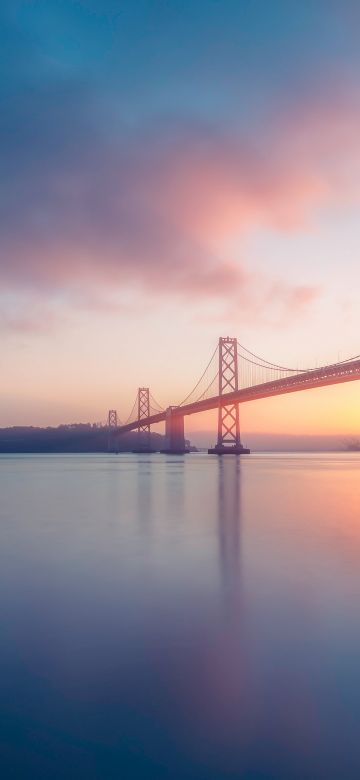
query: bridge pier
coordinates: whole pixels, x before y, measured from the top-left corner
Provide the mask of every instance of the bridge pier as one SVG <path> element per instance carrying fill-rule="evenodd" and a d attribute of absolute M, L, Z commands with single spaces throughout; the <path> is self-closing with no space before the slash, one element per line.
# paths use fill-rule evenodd
<path fill-rule="evenodd" d="M 184 432 L 184 416 L 180 414 L 174 414 L 174 410 L 178 407 L 168 407 L 166 411 L 165 430 L 165 448 L 160 452 L 167 454 L 186 454 L 190 451 L 186 446 Z"/>
<path fill-rule="evenodd" d="M 209 454 L 223 455 L 228 454 L 238 455 L 245 454 L 250 454 L 250 450 L 246 448 L 241 444 L 240 436 L 239 403 L 235 402 L 228 404 L 224 403 L 223 398 L 226 397 L 226 393 L 238 391 L 238 355 L 237 338 L 219 338 L 219 395 L 218 418 L 218 438 L 217 443 L 214 448 L 207 449 Z"/>

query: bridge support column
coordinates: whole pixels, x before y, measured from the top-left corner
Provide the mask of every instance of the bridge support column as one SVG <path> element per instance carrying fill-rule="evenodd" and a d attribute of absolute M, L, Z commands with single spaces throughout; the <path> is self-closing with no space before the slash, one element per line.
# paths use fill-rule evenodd
<path fill-rule="evenodd" d="M 138 441 L 137 445 L 132 452 L 139 453 L 153 453 L 157 451 L 151 448 L 150 425 L 146 421 L 150 415 L 150 395 L 148 387 L 140 387 L 138 390 L 137 402 L 138 414 L 138 423 L 137 437 Z"/>
<path fill-rule="evenodd" d="M 249 454 L 250 450 L 243 447 L 240 438 L 239 403 L 234 403 L 226 404 L 225 399 L 226 393 L 233 392 L 238 390 L 238 369 L 237 346 L 237 338 L 219 338 L 219 396 L 218 419 L 218 437 L 216 446 L 208 450 L 208 454 L 215 454 L 219 455 L 228 454 Z"/>
<path fill-rule="evenodd" d="M 178 407 L 170 407 L 166 410 L 165 433 L 165 447 L 161 452 L 168 454 L 185 454 L 189 452 L 189 450 L 186 446 L 184 432 L 184 416 L 180 414 L 174 414 L 174 410 Z"/>

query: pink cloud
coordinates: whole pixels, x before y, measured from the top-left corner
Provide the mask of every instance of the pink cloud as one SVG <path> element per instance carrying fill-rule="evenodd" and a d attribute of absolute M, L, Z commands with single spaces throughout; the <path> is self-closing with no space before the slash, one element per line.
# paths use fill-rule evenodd
<path fill-rule="evenodd" d="M 264 129 L 263 133 L 252 139 L 207 128 L 189 127 L 186 133 L 165 125 L 131 139 L 125 135 L 109 148 L 97 141 L 92 157 L 79 155 L 78 163 L 38 167 L 35 175 L 32 167 L 21 171 L 17 180 L 9 185 L 9 202 L 13 202 L 17 186 L 16 215 L 6 222 L 0 243 L 0 284 L 6 289 L 60 291 L 89 300 L 96 293 L 96 309 L 100 300 L 119 291 L 148 292 L 202 300 L 216 299 L 233 309 L 244 298 L 256 304 L 256 285 L 261 292 L 260 309 L 271 303 L 280 310 L 300 313 L 320 295 L 319 289 L 305 284 L 291 285 L 282 280 L 258 276 L 246 263 L 245 248 L 241 262 L 235 262 L 226 254 L 226 242 L 232 235 L 244 240 L 254 228 L 269 227 L 282 231 L 297 229 L 309 220 L 323 207 L 358 199 L 360 113 L 352 101 L 334 101 L 331 105 L 301 107 Z M 14 330 L 28 327 L 26 318 L 13 323 Z"/>

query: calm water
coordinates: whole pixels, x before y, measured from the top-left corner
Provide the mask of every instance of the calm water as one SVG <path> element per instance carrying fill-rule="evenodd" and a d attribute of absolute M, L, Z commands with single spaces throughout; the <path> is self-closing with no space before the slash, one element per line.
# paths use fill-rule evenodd
<path fill-rule="evenodd" d="M 360 455 L 270 455 L 223 459 L 195 453 L 186 457 L 146 456 L 0 456 L 0 669 L 0 735 L 2 778 L 104 780 L 135 778 L 220 780 L 224 778 L 312 778 L 360 778 Z"/>

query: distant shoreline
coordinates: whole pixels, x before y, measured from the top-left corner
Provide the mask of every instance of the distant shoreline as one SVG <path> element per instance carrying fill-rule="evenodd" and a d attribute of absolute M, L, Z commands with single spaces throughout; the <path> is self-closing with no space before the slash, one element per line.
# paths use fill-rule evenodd
<path fill-rule="evenodd" d="M 137 431 L 119 435 L 109 433 L 108 427 L 90 423 L 63 424 L 56 427 L 17 426 L 0 428 L 0 454 L 55 454 L 125 452 L 131 452 L 140 444 Z M 243 439 L 253 454 L 309 453 L 330 453 L 355 454 L 360 451 L 357 436 L 309 435 L 304 436 L 273 434 L 257 434 L 245 433 Z M 191 441 L 197 451 L 205 453 L 214 440 L 213 432 L 194 432 L 191 436 Z M 165 437 L 158 433 L 150 433 L 150 446 L 157 452 L 164 447 Z"/>

